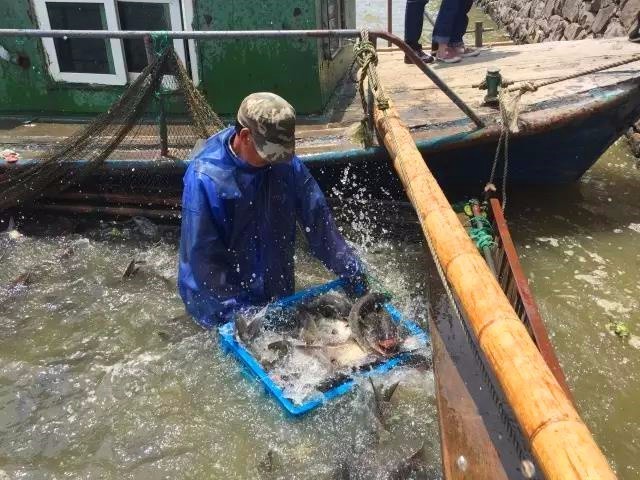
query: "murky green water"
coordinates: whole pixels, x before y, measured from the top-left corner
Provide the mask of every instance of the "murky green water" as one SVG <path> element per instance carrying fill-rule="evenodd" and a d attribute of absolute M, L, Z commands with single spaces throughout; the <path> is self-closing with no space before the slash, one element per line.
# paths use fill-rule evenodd
<path fill-rule="evenodd" d="M 541 190 L 513 193 L 508 201 L 507 212 L 513 235 L 562 365 L 584 419 L 594 432 L 596 439 L 623 479 L 637 479 L 640 474 L 640 350 L 640 174 L 625 142 L 621 139 L 600 160 L 576 185 L 553 190 Z M 623 339 L 609 333 L 607 323 L 622 321 L 629 327 L 631 337 Z"/>
<path fill-rule="evenodd" d="M 378 446 L 370 393 L 366 386 L 299 421 L 288 418 L 259 385 L 244 377 L 234 360 L 220 353 L 215 334 L 201 330 L 185 319 L 174 320 L 184 311 L 175 289 L 177 248 L 175 227 L 153 241 L 141 238 L 132 223 L 108 224 L 75 234 L 1 237 L 0 306 L 0 470 L 13 478 L 295 478 L 340 479 L 345 467 L 365 478 L 386 478 L 391 465 L 425 444 L 425 462 L 438 466 L 439 444 L 431 373 L 404 369 L 385 378 L 402 380 L 387 421 L 389 433 Z M 423 251 L 419 245 L 378 240 L 362 252 L 368 263 L 385 276 L 385 285 L 395 293 L 401 309 L 423 322 L 424 305 Z M 326 281 L 331 277 L 300 247 L 297 253 L 299 287 Z M 123 270 L 134 256 L 148 262 L 136 277 L 122 281 Z M 360 240 L 367 234 L 363 221 L 354 216 L 348 226 Z M 10 285 L 23 272 L 32 272 L 26 285 Z M 272 449 L 272 465 L 265 460 Z"/>
<path fill-rule="evenodd" d="M 0 237 L 0 470 L 13 478 L 341 478 L 346 458 L 363 478 L 388 478 L 388 465 L 425 443 L 427 463 L 439 465 L 439 446 L 432 374 L 405 369 L 386 380 L 403 379 L 390 415 L 388 436 L 381 447 L 377 445 L 369 391 L 364 387 L 301 420 L 292 420 L 217 347 L 216 336 L 178 318 L 184 311 L 175 290 L 177 228 L 168 226 L 156 240 L 142 237 L 131 222 L 98 226 L 86 230 L 76 221 L 56 224 L 55 230 L 74 228 L 77 234 L 30 234 L 26 224 L 22 238 Z M 506 212 L 553 342 L 584 418 L 622 479 L 637 479 L 639 468 L 640 414 L 636 404 L 640 394 L 640 318 L 638 314 L 640 213 L 637 207 L 640 174 L 623 142 L 612 147 L 578 184 L 551 190 L 512 191 Z M 426 300 L 426 256 L 415 225 L 382 221 L 389 213 L 362 210 L 367 192 L 340 215 L 344 231 L 357 243 L 375 275 L 394 293 L 403 311 L 423 323 Z M 317 284 L 330 278 L 300 245 L 296 256 L 298 287 Z M 138 276 L 123 282 L 122 275 L 131 257 L 148 261 Z M 625 322 L 632 336 L 624 340 L 609 333 L 606 325 L 613 320 Z M 26 286 L 10 284 L 23 272 L 32 272 Z M 376 461 L 364 465 L 361 454 Z M 265 461 L 272 449 L 273 463 Z"/>

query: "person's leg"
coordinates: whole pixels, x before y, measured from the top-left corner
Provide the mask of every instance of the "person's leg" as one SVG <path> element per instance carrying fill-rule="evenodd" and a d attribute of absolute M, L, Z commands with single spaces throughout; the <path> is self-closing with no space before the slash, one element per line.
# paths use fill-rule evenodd
<path fill-rule="evenodd" d="M 468 26 L 469 21 L 468 17 L 468 13 L 473 4 L 473 0 L 460 0 L 460 6 L 453 24 L 452 33 L 449 44 L 452 46 L 459 47 L 464 45 L 463 38 Z"/>
<path fill-rule="evenodd" d="M 461 0 L 461 8 L 457 16 L 452 36 L 449 45 L 454 48 L 457 54 L 462 57 L 469 57 L 479 55 L 479 50 L 465 46 L 463 38 L 468 26 L 469 21 L 468 17 L 468 13 L 473 4 L 473 0 Z"/>
<path fill-rule="evenodd" d="M 452 35 L 458 10 L 458 5 L 460 0 L 442 0 L 441 6 L 437 16 L 433 31 L 433 41 L 438 43 L 439 47 L 443 44 L 447 45 L 449 42 Z"/>
<path fill-rule="evenodd" d="M 425 7 L 428 0 L 406 0 L 405 17 L 405 42 L 414 49 L 420 48 L 420 38 L 422 34 L 424 15 Z"/>
<path fill-rule="evenodd" d="M 420 43 L 420 38 L 422 34 L 424 15 L 425 8 L 428 0 L 407 0 L 405 11 L 405 41 L 411 48 L 417 52 L 421 60 L 426 63 L 430 63 L 434 61 L 433 57 L 422 50 L 422 46 Z M 404 63 L 412 63 L 411 59 L 405 55 Z"/>
<path fill-rule="evenodd" d="M 455 24 L 461 0 L 442 0 L 441 6 L 434 26 L 433 35 L 433 42 L 438 44 L 438 48 L 436 58 L 441 61 L 448 63 L 453 63 L 461 60 L 449 46 L 450 41 L 454 32 Z"/>

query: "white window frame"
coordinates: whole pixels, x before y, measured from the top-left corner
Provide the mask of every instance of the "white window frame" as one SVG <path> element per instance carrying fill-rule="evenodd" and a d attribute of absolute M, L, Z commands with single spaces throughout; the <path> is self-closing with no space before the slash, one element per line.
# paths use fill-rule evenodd
<path fill-rule="evenodd" d="M 192 81 L 196 87 L 200 84 L 199 67 L 197 53 L 196 41 L 190 38 L 187 42 L 189 52 L 190 62 Z M 182 0 L 183 18 L 184 31 L 193 31 L 194 13 L 193 0 Z"/>
<path fill-rule="evenodd" d="M 33 0 L 34 6 L 40 29 L 45 30 L 51 30 L 46 3 L 96 3 L 104 6 L 107 30 L 120 31 L 120 23 L 118 15 L 117 2 L 169 4 L 171 29 L 179 31 L 193 31 L 192 25 L 194 16 L 193 9 L 193 0 Z M 129 72 L 126 63 L 123 41 L 119 39 L 109 39 L 115 74 L 104 74 L 65 72 L 61 72 L 53 38 L 43 38 L 43 44 L 49 60 L 49 69 L 53 79 L 58 81 L 107 85 L 124 85 L 129 81 L 133 81 L 139 76 L 139 72 Z M 195 85 L 199 84 L 200 79 L 198 69 L 197 52 L 195 40 L 188 40 L 192 79 Z M 182 62 L 186 66 L 186 56 L 184 40 L 176 39 L 173 43 L 175 51 Z M 164 76 L 163 85 L 168 86 L 171 76 Z"/>
<path fill-rule="evenodd" d="M 142 3 L 165 4 L 169 4 L 170 16 L 170 30 L 183 30 L 182 19 L 181 4 L 181 0 L 111 0 L 114 1 L 114 5 L 118 3 Z M 176 53 L 182 62 L 186 65 L 186 58 L 184 44 L 183 40 L 176 39 L 172 42 Z M 129 72 L 127 68 L 127 76 L 130 81 L 134 80 L 139 76 L 140 72 Z M 163 86 L 167 87 L 172 76 L 166 75 L 163 78 Z M 118 20 L 118 30 L 120 23 L 118 18 Z M 74 0 L 65 0 L 69 2 Z"/>
<path fill-rule="evenodd" d="M 331 38 L 326 37 L 322 39 L 322 49 L 325 60 L 331 60 L 335 59 L 345 45 L 345 40 L 341 37 L 338 38 L 338 47 L 334 50 L 331 49 Z M 336 28 L 339 29 L 346 28 L 345 21 L 346 23 L 345 10 L 345 0 L 337 0 L 336 3 L 338 24 Z M 329 22 L 329 0 L 320 1 L 321 9 L 321 23 L 323 28 L 330 29 Z"/>
<path fill-rule="evenodd" d="M 61 72 L 56 50 L 53 38 L 42 38 L 43 44 L 49 60 L 49 70 L 54 80 L 78 83 L 91 83 L 109 85 L 124 85 L 128 82 L 121 39 L 109 39 L 114 69 L 114 74 L 81 73 L 75 72 Z M 107 30 L 119 30 L 114 0 L 33 0 L 37 19 L 42 30 L 51 30 L 46 3 L 89 3 L 100 4 L 104 6 Z"/>

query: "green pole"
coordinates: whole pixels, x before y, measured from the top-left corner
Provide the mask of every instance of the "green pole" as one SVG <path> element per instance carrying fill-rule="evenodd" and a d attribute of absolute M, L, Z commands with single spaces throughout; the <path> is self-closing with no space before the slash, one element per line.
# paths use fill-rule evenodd
<path fill-rule="evenodd" d="M 159 112 L 158 119 L 160 143 L 160 154 L 164 157 L 168 156 L 168 134 L 166 112 L 165 106 L 162 95 L 162 79 L 159 86 L 158 98 L 158 106 Z M 156 54 L 153 47 L 153 41 L 150 35 L 145 35 L 144 41 L 148 64 L 153 63 L 156 59 Z"/>

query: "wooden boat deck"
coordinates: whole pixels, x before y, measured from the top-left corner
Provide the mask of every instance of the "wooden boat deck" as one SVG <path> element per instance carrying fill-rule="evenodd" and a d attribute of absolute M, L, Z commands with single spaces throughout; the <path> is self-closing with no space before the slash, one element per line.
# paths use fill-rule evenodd
<path fill-rule="evenodd" d="M 513 82 L 544 81 L 602 66 L 640 54 L 640 44 L 631 42 L 625 38 L 605 39 L 489 47 L 485 48 L 480 55 L 452 65 L 434 64 L 433 68 L 452 89 L 488 123 L 494 123 L 497 117 L 496 109 L 482 105 L 486 91 L 472 86 L 484 80 L 488 68 L 498 68 L 505 79 Z M 397 49 L 379 52 L 379 74 L 382 84 L 416 139 L 425 139 L 474 130 L 475 126 L 416 66 L 404 64 L 403 53 Z M 311 125 L 302 126 L 299 133 L 301 138 L 300 153 L 353 148 L 357 146 L 350 141 L 348 129 L 363 117 L 360 100 L 356 93 L 356 86 L 352 83 L 344 83 L 334 98 L 324 131 L 313 129 Z M 581 95 L 597 88 L 611 87 L 620 82 L 640 77 L 640 60 L 623 66 L 551 85 L 525 95 L 521 100 L 522 112 L 553 107 L 556 111 L 564 104 L 575 103 Z M 323 136 L 329 141 L 319 142 Z"/>
<path fill-rule="evenodd" d="M 488 68 L 499 68 L 504 78 L 513 82 L 543 81 L 590 69 L 640 54 L 640 44 L 631 42 L 625 38 L 617 38 L 520 45 L 486 47 L 479 56 L 454 65 L 434 64 L 433 68 L 453 90 L 475 110 L 489 124 L 496 123 L 497 110 L 482 105 L 486 91 L 473 87 L 484 79 Z M 380 50 L 379 57 L 379 72 L 382 83 L 416 140 L 435 138 L 474 130 L 475 126 L 416 66 L 404 63 L 401 50 Z M 361 147 L 351 139 L 354 126 L 364 116 L 354 79 L 345 79 L 335 93 L 324 115 L 300 117 L 297 135 L 298 155 L 348 150 Z M 547 86 L 522 98 L 522 120 L 540 119 L 540 115 L 557 114 L 563 110 L 586 106 L 592 97 L 589 92 L 599 88 L 612 87 L 621 82 L 636 78 L 640 81 L 640 60 L 620 67 Z M 36 118 L 32 125 L 25 125 L 20 121 L 0 120 L 0 146 L 14 148 L 25 158 L 37 158 L 39 152 L 76 131 L 82 123 L 64 122 Z M 137 139 L 142 144 L 123 153 L 119 158 L 156 158 L 157 128 L 150 125 L 139 130 Z M 111 158 L 118 158 L 117 151 Z"/>

